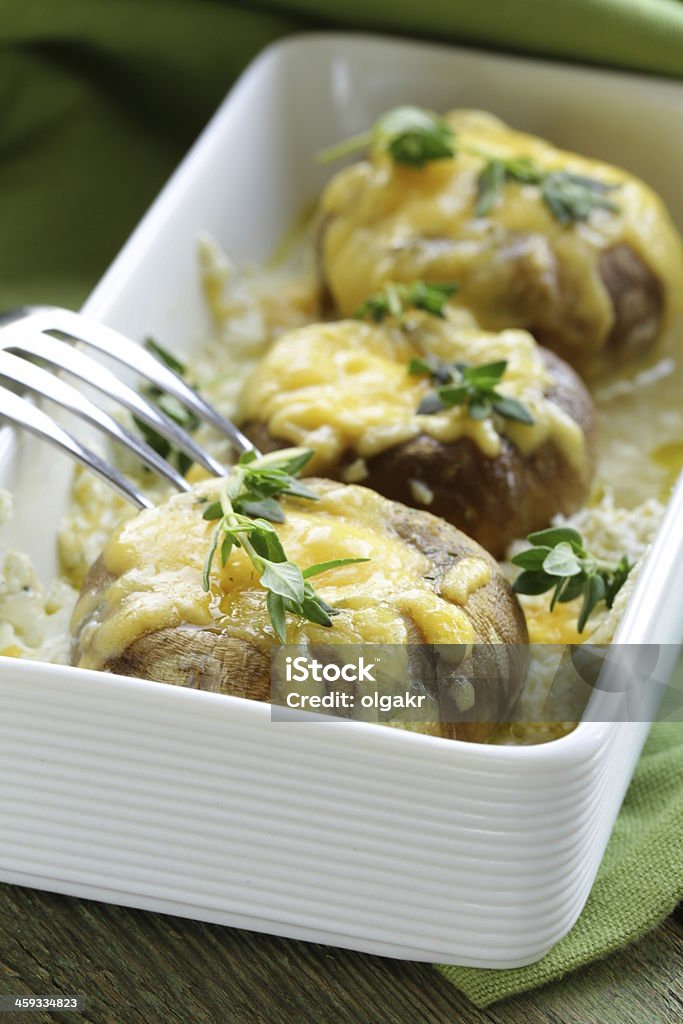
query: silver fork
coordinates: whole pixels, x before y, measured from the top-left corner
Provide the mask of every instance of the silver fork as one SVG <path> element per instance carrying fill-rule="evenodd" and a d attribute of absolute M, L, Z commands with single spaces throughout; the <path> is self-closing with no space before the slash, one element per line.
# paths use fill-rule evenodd
<path fill-rule="evenodd" d="M 154 404 L 124 383 L 113 372 L 72 344 L 53 336 L 58 334 L 114 359 L 177 400 L 224 436 L 239 454 L 255 448 L 235 425 L 221 415 L 178 375 L 148 351 L 116 330 L 69 310 L 50 306 L 30 306 L 0 315 L 0 377 L 33 393 L 47 398 L 97 427 L 136 455 L 141 462 L 181 490 L 190 490 L 190 485 L 181 474 L 144 441 L 129 431 L 70 384 L 33 361 L 38 360 L 81 380 L 118 402 L 170 443 L 214 475 L 223 475 L 227 468 L 208 453 L 183 429 Z M 39 408 L 11 390 L 0 385 L 0 421 L 6 420 L 26 429 L 64 451 L 106 480 L 117 492 L 140 508 L 151 507 L 153 503 L 111 465 L 84 445 Z"/>

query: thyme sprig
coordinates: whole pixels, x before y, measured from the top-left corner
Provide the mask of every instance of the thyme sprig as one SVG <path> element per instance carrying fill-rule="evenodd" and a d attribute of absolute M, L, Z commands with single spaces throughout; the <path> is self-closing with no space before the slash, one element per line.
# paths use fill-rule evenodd
<path fill-rule="evenodd" d="M 444 309 L 450 297 L 458 291 L 458 285 L 453 282 L 442 283 L 417 280 L 410 283 L 389 282 L 379 291 L 368 298 L 353 314 L 356 319 L 369 319 L 378 324 L 389 317 L 401 318 L 409 308 L 424 310 L 440 318 L 445 318 Z"/>
<path fill-rule="evenodd" d="M 380 116 L 369 131 L 359 134 L 325 149 L 318 154 L 319 163 L 329 163 L 355 152 L 369 147 L 386 151 L 395 163 L 421 168 L 430 161 L 452 157 L 455 153 L 455 133 L 445 119 L 429 110 L 413 106 L 402 106 L 391 110 Z"/>
<path fill-rule="evenodd" d="M 522 158 L 506 160 L 496 157 L 488 159 L 478 178 L 478 188 L 476 214 L 480 217 L 486 216 L 496 203 L 506 182 L 511 181 L 536 185 L 540 188 L 541 197 L 553 216 L 562 224 L 587 221 L 594 210 L 601 209 L 616 213 L 619 207 L 609 198 L 609 194 L 619 187 L 616 183 L 610 184 L 585 176 L 565 171 L 545 171 L 536 166 L 529 158 Z"/>
<path fill-rule="evenodd" d="M 557 602 L 566 603 L 582 596 L 583 600 L 579 613 L 577 627 L 579 633 L 584 631 L 588 618 L 596 606 L 603 601 L 608 609 L 612 608 L 616 596 L 626 580 L 633 566 L 624 554 L 616 564 L 606 563 L 588 552 L 580 533 L 571 527 L 553 527 L 530 534 L 527 539 L 532 546 L 513 557 L 511 562 L 523 570 L 514 581 L 513 588 L 517 594 L 538 595 L 553 590 L 549 610 L 554 609 Z"/>
<path fill-rule="evenodd" d="M 431 415 L 450 407 L 465 405 L 469 416 L 476 420 L 482 420 L 496 413 L 504 418 L 531 426 L 535 421 L 528 408 L 518 400 L 500 393 L 496 390 L 503 377 L 508 365 L 506 360 L 476 365 L 460 362 L 447 363 L 442 361 L 415 357 L 409 363 L 408 372 L 415 375 L 428 374 L 439 386 L 423 398 L 417 410 L 418 414 Z"/>
<path fill-rule="evenodd" d="M 203 518 L 210 521 L 217 520 L 203 568 L 203 590 L 209 592 L 211 570 L 218 551 L 223 568 L 227 564 L 234 549 L 241 548 L 249 559 L 267 593 L 266 604 L 271 623 L 276 634 L 282 642 L 286 643 L 286 615 L 292 614 L 322 626 L 331 627 L 333 616 L 339 612 L 323 600 L 308 581 L 311 577 L 341 566 L 367 561 L 367 558 L 340 558 L 312 565 L 303 570 L 289 560 L 273 524 L 283 522 L 286 516 L 276 498 L 284 494 L 317 501 L 318 495 L 296 478 L 313 454 L 311 450 L 291 449 L 259 457 L 253 451 L 245 453 L 222 482 L 219 500 L 209 504 L 203 513 Z"/>
<path fill-rule="evenodd" d="M 389 111 L 378 118 L 370 130 L 331 146 L 318 154 L 318 161 L 328 163 L 368 147 L 385 152 L 397 163 L 420 169 L 431 161 L 456 157 L 459 151 L 482 158 L 484 165 L 477 179 L 476 216 L 483 217 L 490 212 L 498 199 L 505 184 L 511 181 L 538 186 L 542 200 L 556 219 L 563 224 L 586 221 L 594 210 L 619 211 L 609 194 L 620 187 L 618 183 L 606 183 L 590 177 L 562 170 L 545 171 L 526 156 L 505 159 L 477 146 L 471 146 L 460 141 L 447 121 L 433 111 L 413 106 L 404 106 Z"/>
<path fill-rule="evenodd" d="M 194 432 L 200 424 L 199 418 L 176 398 L 154 385 L 146 385 L 142 390 L 143 394 L 151 399 L 170 419 L 189 433 Z M 194 461 L 144 421 L 134 416 L 133 421 L 146 442 L 161 456 L 176 466 L 181 474 L 186 474 Z M 180 376 L 185 377 L 187 372 L 186 365 L 152 338 L 147 338 L 144 343 L 144 347 L 158 358 L 161 362 Z"/>

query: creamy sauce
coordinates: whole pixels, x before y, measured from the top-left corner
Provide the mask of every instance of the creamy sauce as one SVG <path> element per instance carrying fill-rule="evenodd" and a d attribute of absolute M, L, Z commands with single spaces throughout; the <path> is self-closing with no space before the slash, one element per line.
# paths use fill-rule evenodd
<path fill-rule="evenodd" d="M 614 322 L 612 303 L 597 267 L 601 253 L 616 245 L 629 245 L 664 284 L 668 320 L 680 309 L 683 296 L 683 253 L 680 239 L 660 199 L 642 182 L 621 169 L 556 149 L 539 138 L 512 130 L 495 117 L 476 111 L 458 111 L 446 116 L 457 135 L 456 143 L 503 158 L 530 157 L 543 171 L 565 170 L 619 186 L 612 195 L 618 211 L 594 210 L 588 222 L 564 226 L 549 212 L 537 186 L 507 181 L 489 214 L 476 217 L 477 178 L 485 163 L 480 156 L 460 151 L 454 159 L 436 160 L 419 170 L 396 164 L 382 151 L 338 173 L 328 186 L 320 203 L 325 220 L 324 263 L 328 284 L 342 315 L 352 314 L 361 303 L 388 280 L 408 281 L 418 278 L 460 282 L 459 300 L 489 330 L 521 325 L 562 335 L 568 349 L 598 351 L 605 345 Z"/>
<path fill-rule="evenodd" d="M 483 331 L 457 313 L 448 321 L 415 311 L 401 325 L 372 325 L 353 320 L 313 325 L 283 335 L 253 371 L 244 388 L 240 412 L 242 420 L 266 423 L 271 436 L 316 449 L 316 455 L 310 465 L 313 472 L 330 472 L 351 452 L 364 459 L 424 433 L 446 444 L 463 437 L 470 438 L 487 457 L 494 458 L 501 452 L 501 437 L 507 436 L 524 455 L 551 439 L 578 473 L 586 470 L 585 438 L 577 422 L 544 395 L 553 382 L 533 338 L 526 331 L 508 330 L 495 334 Z M 417 415 L 418 404 L 436 386 L 428 376 L 408 373 L 409 361 L 416 356 L 434 357 L 443 361 L 479 364 L 506 359 L 507 367 L 498 390 L 525 403 L 536 423 L 529 426 L 495 416 L 480 420 L 471 419 L 465 405 L 448 408 L 433 415 Z"/>
<path fill-rule="evenodd" d="M 667 502 L 683 466 L 683 323 L 677 329 L 669 331 L 658 352 L 635 368 L 623 371 L 594 389 L 594 397 L 600 418 L 600 443 L 596 482 L 596 495 L 606 490 L 612 494 L 618 506 L 632 508 L 651 496 Z"/>
<path fill-rule="evenodd" d="M 406 643 L 411 637 L 435 644 L 470 645 L 476 636 L 465 607 L 468 594 L 488 582 L 489 567 L 483 559 L 464 559 L 462 579 L 454 566 L 438 594 L 428 578 L 431 562 L 424 554 L 405 542 L 387 526 L 387 501 L 372 491 L 354 486 L 333 485 L 327 490 L 317 485 L 321 496 L 318 502 L 283 499 L 286 521 L 275 525 L 289 558 L 303 568 L 311 564 L 344 557 L 366 557 L 367 562 L 336 568 L 315 578 L 315 588 L 325 601 L 340 610 L 331 629 L 288 616 L 287 635 L 288 643 Z M 115 578 L 103 591 L 83 591 L 73 615 L 73 632 L 79 636 L 80 667 L 100 668 L 143 635 L 164 628 L 186 625 L 226 630 L 261 647 L 276 642 L 266 609 L 266 593 L 244 551 L 234 549 L 225 568 L 214 562 L 209 594 L 202 589 L 202 570 L 214 524 L 203 520 L 200 496 L 215 500 L 220 482 L 212 479 L 123 524 L 109 540 L 102 554 L 104 569 Z"/>

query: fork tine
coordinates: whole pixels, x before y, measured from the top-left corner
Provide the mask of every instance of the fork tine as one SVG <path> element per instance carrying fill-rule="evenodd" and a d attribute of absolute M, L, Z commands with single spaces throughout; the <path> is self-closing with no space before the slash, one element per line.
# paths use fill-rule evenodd
<path fill-rule="evenodd" d="M 114 329 L 66 309 L 58 307 L 28 307 L 29 319 L 43 331 L 58 331 L 67 334 L 130 367 L 164 391 L 174 396 L 203 420 L 209 423 L 220 433 L 228 439 L 240 454 L 251 450 L 255 447 L 236 426 L 222 416 L 178 375 L 145 349 Z"/>
<path fill-rule="evenodd" d="M 47 371 L 19 356 L 0 350 L 0 376 L 21 384 L 36 394 L 44 396 L 88 421 L 121 443 L 138 457 L 140 461 L 174 484 L 180 490 L 190 490 L 191 486 L 184 477 L 146 443 L 133 435 L 107 413 L 100 409 L 81 394 L 78 390 Z"/>
<path fill-rule="evenodd" d="M 39 333 L 29 335 L 24 321 L 7 329 L 4 348 L 33 355 L 72 374 L 118 402 L 214 475 L 223 476 L 226 468 L 201 448 L 190 436 L 159 409 L 121 381 L 104 366 L 69 344 Z"/>
<path fill-rule="evenodd" d="M 60 427 L 52 418 L 20 396 L 0 385 L 0 419 L 6 419 L 28 430 L 32 433 L 71 455 L 80 463 L 104 478 L 118 493 L 141 509 L 153 507 L 153 503 L 142 494 L 128 481 L 97 455 Z"/>

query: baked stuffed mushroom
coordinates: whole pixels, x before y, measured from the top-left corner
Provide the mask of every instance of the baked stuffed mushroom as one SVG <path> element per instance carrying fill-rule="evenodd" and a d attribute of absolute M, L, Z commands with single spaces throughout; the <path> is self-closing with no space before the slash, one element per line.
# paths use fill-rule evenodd
<path fill-rule="evenodd" d="M 289 644 L 326 645 L 349 644 L 433 645 L 422 687 L 428 698 L 425 729 L 438 735 L 479 741 L 489 736 L 517 697 L 525 674 L 527 631 L 518 602 L 494 560 L 472 540 L 427 512 L 408 509 L 364 488 L 314 478 L 306 481 L 315 500 L 290 495 L 279 499 L 284 521 L 270 525 L 290 561 L 302 567 L 344 559 L 363 560 L 324 568 L 315 579 L 315 600 L 331 614 L 327 624 L 313 612 L 288 614 L 283 626 L 274 615 L 265 575 L 256 569 L 241 532 L 242 546 L 233 546 L 223 565 L 218 557 L 206 562 L 214 524 L 206 519 L 224 484 L 214 479 L 124 523 L 112 537 L 85 582 L 73 616 L 73 664 L 264 701 L 271 699 L 271 655 L 281 632 Z M 473 644 L 480 655 L 475 676 L 472 667 Z"/>
<path fill-rule="evenodd" d="M 242 397 L 241 415 L 245 431 L 262 451 L 293 444 L 316 450 L 310 467 L 320 474 L 363 484 L 392 499 L 427 509 L 466 532 L 496 557 L 502 557 L 512 540 L 547 525 L 556 513 L 568 514 L 582 505 L 588 495 L 594 467 L 596 424 L 592 400 L 576 373 L 556 355 L 538 346 L 528 331 L 514 330 L 491 333 L 478 328 L 467 314 L 453 311 L 444 319 L 416 309 L 377 325 L 353 319 L 305 327 L 282 336 L 248 378 Z"/>
<path fill-rule="evenodd" d="M 402 108 L 385 115 L 374 128 L 369 157 L 342 170 L 331 181 L 321 199 L 321 272 L 337 312 L 350 316 L 369 295 L 389 281 L 452 280 L 460 283 L 459 301 L 488 329 L 524 328 L 584 373 L 646 352 L 679 308 L 683 294 L 683 259 L 681 241 L 660 199 L 640 180 L 618 168 L 557 149 L 540 138 L 512 130 L 496 117 L 477 111 L 456 111 L 441 118 L 415 108 Z"/>

